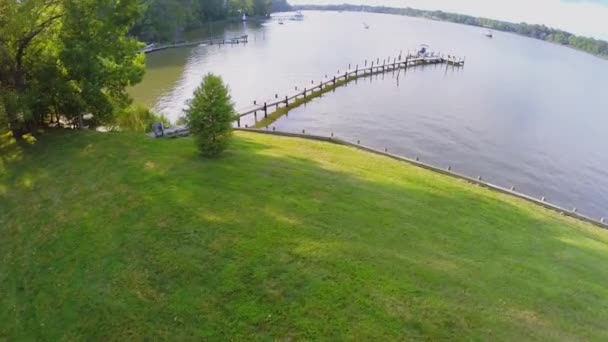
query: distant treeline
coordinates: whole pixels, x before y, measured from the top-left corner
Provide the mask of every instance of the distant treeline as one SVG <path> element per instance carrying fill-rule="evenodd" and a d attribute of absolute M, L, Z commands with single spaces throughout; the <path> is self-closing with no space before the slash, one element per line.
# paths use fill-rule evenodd
<path fill-rule="evenodd" d="M 445 12 L 441 11 L 433 11 L 421 10 L 410 8 L 397 8 L 378 6 L 364 6 L 344 4 L 342 5 L 310 5 L 294 6 L 294 9 L 301 10 L 349 11 L 359 11 L 377 13 L 402 15 L 414 17 L 418 17 L 482 27 L 499 31 L 510 32 L 533 38 L 557 43 L 591 53 L 599 56 L 608 57 L 608 42 L 592 38 L 577 36 L 571 33 L 557 29 L 551 28 L 544 25 L 535 25 L 524 23 L 512 23 L 495 20 Z"/>
<path fill-rule="evenodd" d="M 199 27 L 205 23 L 239 17 L 243 14 L 250 16 L 265 16 L 272 12 L 287 11 L 290 7 L 286 0 L 144 0 L 145 11 L 143 16 L 131 30 L 131 34 L 146 42 L 172 41 L 178 38 L 181 32 Z"/>

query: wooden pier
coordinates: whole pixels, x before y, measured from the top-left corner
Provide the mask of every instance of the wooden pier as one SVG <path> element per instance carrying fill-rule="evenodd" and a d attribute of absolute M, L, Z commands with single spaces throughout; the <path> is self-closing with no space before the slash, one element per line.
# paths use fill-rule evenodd
<path fill-rule="evenodd" d="M 462 67 L 465 63 L 465 58 L 452 56 L 434 55 L 425 56 L 421 57 L 413 55 L 408 55 L 405 59 L 400 56 L 392 59 L 392 61 L 385 59 L 381 62 L 379 58 L 370 62 L 366 60 L 362 69 L 357 64 L 353 70 L 350 64 L 348 70 L 343 73 L 338 73 L 324 82 L 312 83 L 310 87 L 304 88 L 299 92 L 290 96 L 280 97 L 275 93 L 275 99 L 261 103 L 254 102 L 253 106 L 240 111 L 237 115 L 237 127 L 241 127 L 241 118 L 250 115 L 256 116 L 259 111 L 267 118 L 272 108 L 277 109 L 281 107 L 288 107 L 290 104 L 299 99 L 305 99 L 312 94 L 323 90 L 327 87 L 333 87 L 356 79 L 362 77 L 423 65 L 440 64 L 445 64 L 457 67 Z"/>
<path fill-rule="evenodd" d="M 236 115 L 237 127 L 241 127 L 241 118 L 250 115 L 254 115 L 256 122 L 258 111 L 266 118 L 275 111 L 281 108 L 287 107 L 297 102 L 300 104 L 309 97 L 317 95 L 330 87 L 334 89 L 338 86 L 343 85 L 358 78 L 368 76 L 410 68 L 415 66 L 444 64 L 456 67 L 462 67 L 465 63 L 465 58 L 452 56 L 430 55 L 421 57 L 413 55 L 408 55 L 405 59 L 400 56 L 392 59 L 384 59 L 381 63 L 379 58 L 369 62 L 365 61 L 363 68 L 359 68 L 357 64 L 353 70 L 349 64 L 347 71 L 343 73 L 339 72 L 333 76 L 329 77 L 327 81 L 311 82 L 310 88 L 305 87 L 297 93 L 290 96 L 279 97 L 276 93 L 273 100 L 258 103 L 254 101 L 253 106 L 240 110 Z M 162 137 L 171 137 L 184 136 L 189 134 L 189 129 L 185 126 L 178 126 L 170 128 L 165 128 Z M 150 133 L 149 137 L 157 137 L 154 133 Z"/>
<path fill-rule="evenodd" d="M 201 45 L 214 45 L 237 44 L 244 44 L 248 43 L 248 35 L 238 36 L 240 37 L 228 38 L 222 38 L 210 39 L 198 41 L 189 41 L 163 45 L 155 46 L 147 48 L 140 51 L 146 54 L 167 49 L 185 47 Z"/>

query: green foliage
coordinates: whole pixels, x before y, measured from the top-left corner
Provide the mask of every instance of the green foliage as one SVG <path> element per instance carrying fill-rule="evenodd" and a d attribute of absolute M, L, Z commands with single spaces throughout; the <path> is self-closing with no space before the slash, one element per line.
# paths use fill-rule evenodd
<path fill-rule="evenodd" d="M 240 18 L 241 14 L 263 16 L 271 12 L 274 2 L 279 3 L 278 8 L 285 11 L 289 6 L 285 0 L 164 0 L 144 0 L 146 10 L 143 17 L 138 21 L 136 26 L 131 30 L 132 34 L 147 42 L 163 42 L 179 40 L 184 30 L 199 27 L 203 24 L 212 21 L 225 19 L 232 16 Z"/>
<path fill-rule="evenodd" d="M 132 33 L 136 35 L 141 39 L 148 42 L 155 41 L 170 41 L 178 34 L 179 30 L 187 24 L 189 13 L 186 9 L 184 1 L 175 0 L 147 0 L 145 15 L 138 21 L 137 25 L 133 28 Z"/>
<path fill-rule="evenodd" d="M 232 135 L 232 123 L 234 120 L 235 112 L 228 88 L 225 86 L 221 77 L 212 74 L 208 74 L 204 77 L 200 86 L 195 90 L 193 99 L 189 102 L 189 106 L 186 111 L 188 126 L 195 139 L 200 152 L 205 156 L 216 156 L 225 150 Z"/>
<path fill-rule="evenodd" d="M 32 131 L 35 127 L 49 122 L 51 114 L 60 115 L 69 123 L 86 113 L 92 113 L 99 122 L 111 122 L 116 106 L 125 108 L 130 101 L 124 89 L 142 80 L 145 67 L 145 57 L 137 52 L 143 47 L 137 40 L 128 36 L 129 30 L 142 14 L 144 9 L 139 0 L 9 0 L 4 0 L 0 6 L 2 13 L 0 19 L 0 91 L 5 98 L 7 120 L 14 131 Z"/>
<path fill-rule="evenodd" d="M 580 37 L 558 29 L 550 28 L 544 25 L 535 25 L 524 23 L 511 23 L 495 20 L 439 11 L 433 11 L 421 10 L 410 8 L 395 8 L 389 7 L 363 6 L 343 4 L 344 5 L 310 5 L 296 6 L 295 9 L 312 10 L 350 11 L 392 14 L 426 18 L 433 20 L 439 20 L 487 28 L 499 31 L 510 32 L 537 39 L 549 41 L 557 43 L 571 47 L 600 56 L 608 56 L 608 42 L 586 37 Z"/>
<path fill-rule="evenodd" d="M 292 6 L 286 1 L 288 0 L 272 0 L 271 3 L 271 7 L 270 11 L 273 12 L 285 12 L 290 11 L 292 10 Z"/>
<path fill-rule="evenodd" d="M 177 119 L 176 124 L 176 125 L 180 126 L 184 126 L 187 125 L 188 122 L 187 117 L 183 116 L 181 116 Z"/>
<path fill-rule="evenodd" d="M 7 177 L 0 179 L 0 341 L 154 341 L 158 340 L 271 341 L 607 341 L 608 231 L 584 224 L 523 201 L 383 157 L 331 144 L 237 131 L 225 158 L 202 162 L 191 139 L 150 139 L 138 133 L 63 132 L 45 134 L 36 145 L 27 148 L 26 159 L 8 164 Z"/>
<path fill-rule="evenodd" d="M 128 106 L 117 115 L 115 123 L 120 130 L 138 132 L 148 132 L 152 130 L 152 124 L 156 122 L 162 122 L 165 126 L 169 126 L 169 122 L 166 117 L 154 113 L 144 105 L 138 104 Z"/>

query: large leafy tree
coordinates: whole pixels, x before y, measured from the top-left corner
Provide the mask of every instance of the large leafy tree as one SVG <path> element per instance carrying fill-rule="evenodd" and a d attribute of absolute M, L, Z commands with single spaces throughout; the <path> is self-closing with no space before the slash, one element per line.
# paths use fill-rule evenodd
<path fill-rule="evenodd" d="M 141 80 L 144 70 L 144 55 L 137 53 L 142 44 L 126 35 L 144 9 L 139 0 L 0 0 L 0 94 L 10 128 L 18 134 L 31 129 L 50 120 L 52 114 L 60 115 L 68 120 L 79 117 L 84 113 L 92 113 L 98 121 L 110 120 L 116 106 L 124 106 L 129 102 L 124 88 Z"/>

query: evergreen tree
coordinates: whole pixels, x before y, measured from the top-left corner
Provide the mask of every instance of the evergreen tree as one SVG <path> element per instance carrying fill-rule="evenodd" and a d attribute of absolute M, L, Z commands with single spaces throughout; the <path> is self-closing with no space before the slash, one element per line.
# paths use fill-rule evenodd
<path fill-rule="evenodd" d="M 192 134 L 194 135 L 197 146 L 203 156 L 211 157 L 218 156 L 221 152 L 225 150 L 232 135 L 232 123 L 235 118 L 235 110 L 229 94 L 229 90 L 220 77 L 212 74 L 208 74 L 204 77 L 200 86 L 195 90 L 193 99 L 189 102 L 189 106 L 186 111 L 187 123 Z"/>

